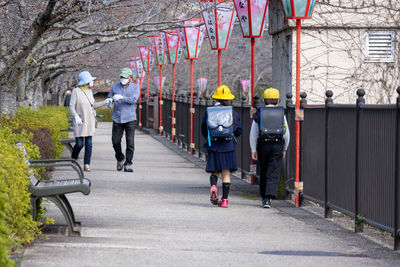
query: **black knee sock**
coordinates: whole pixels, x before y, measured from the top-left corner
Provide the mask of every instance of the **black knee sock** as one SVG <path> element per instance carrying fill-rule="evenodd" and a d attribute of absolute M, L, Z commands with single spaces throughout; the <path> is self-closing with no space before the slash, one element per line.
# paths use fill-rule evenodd
<path fill-rule="evenodd" d="M 218 176 L 214 175 L 211 175 L 210 178 L 210 185 L 212 186 L 213 185 L 217 186 Z"/>
<path fill-rule="evenodd" d="M 228 197 L 230 189 L 230 183 L 224 183 L 222 184 L 223 188 L 223 194 L 222 199 L 228 199 Z"/>

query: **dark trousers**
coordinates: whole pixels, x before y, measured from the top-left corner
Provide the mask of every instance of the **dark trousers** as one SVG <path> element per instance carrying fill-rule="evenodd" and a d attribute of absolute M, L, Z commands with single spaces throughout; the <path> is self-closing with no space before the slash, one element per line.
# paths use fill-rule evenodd
<path fill-rule="evenodd" d="M 278 142 L 258 142 L 257 146 L 258 162 L 260 170 L 260 195 L 262 199 L 267 197 L 272 198 L 276 198 L 278 194 L 278 186 L 279 182 L 282 159 L 283 147 L 283 141 Z"/>
<path fill-rule="evenodd" d="M 92 151 L 92 136 L 87 136 L 89 137 L 76 137 L 75 140 L 76 140 L 75 143 L 72 153 L 71 157 L 74 159 L 78 159 L 79 154 L 84 145 L 85 147 L 84 160 L 84 164 L 90 164 Z"/>
<path fill-rule="evenodd" d="M 132 121 L 125 123 L 119 123 L 113 122 L 112 133 L 112 142 L 115 153 L 115 158 L 119 161 L 123 161 L 125 158 L 125 165 L 132 164 L 132 161 L 134 153 L 134 138 L 136 125 L 136 121 Z M 126 144 L 126 159 L 122 152 L 121 141 L 124 132 L 125 130 Z"/>

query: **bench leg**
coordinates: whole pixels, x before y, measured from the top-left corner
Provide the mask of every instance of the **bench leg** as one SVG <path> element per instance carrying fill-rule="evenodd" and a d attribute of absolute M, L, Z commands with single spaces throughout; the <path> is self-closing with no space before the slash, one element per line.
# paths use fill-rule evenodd
<path fill-rule="evenodd" d="M 62 201 L 69 212 L 69 213 L 71 216 L 74 226 L 80 226 L 81 224 L 75 220 L 75 216 L 71 205 L 70 204 L 70 203 L 67 198 L 64 194 L 60 195 L 59 196 L 61 200 Z"/>
<path fill-rule="evenodd" d="M 60 209 L 64 216 L 64 217 L 66 220 L 71 233 L 73 233 L 80 232 L 75 228 L 74 223 L 71 214 L 70 214 L 68 209 L 60 198 L 59 196 L 48 196 L 47 198 L 51 201 Z"/>
<path fill-rule="evenodd" d="M 73 146 L 69 143 L 68 142 L 67 147 L 70 151 L 72 154 L 73 150 Z"/>
<path fill-rule="evenodd" d="M 38 204 L 40 200 L 40 198 L 35 197 L 31 197 L 31 212 L 32 218 L 35 222 L 37 219 L 37 209 L 39 205 Z"/>

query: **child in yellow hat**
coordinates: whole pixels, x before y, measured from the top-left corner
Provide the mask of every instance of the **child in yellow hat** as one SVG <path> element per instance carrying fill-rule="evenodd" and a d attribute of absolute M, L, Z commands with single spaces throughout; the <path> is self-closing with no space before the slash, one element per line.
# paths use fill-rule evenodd
<path fill-rule="evenodd" d="M 278 187 L 282 158 L 284 157 L 289 144 L 290 135 L 283 107 L 279 107 L 278 105 L 280 101 L 279 90 L 272 88 L 264 90 L 264 99 L 265 107 L 260 107 L 254 115 L 250 133 L 250 143 L 253 160 L 258 160 L 260 169 L 260 194 L 263 208 L 271 208 L 271 199 L 276 198 L 278 193 Z"/>
<path fill-rule="evenodd" d="M 235 137 L 241 136 L 242 130 L 242 126 L 239 118 L 239 114 L 232 109 L 231 102 L 235 97 L 227 86 L 221 84 L 212 96 L 217 102 L 214 107 L 208 107 L 202 119 L 201 130 L 202 134 L 207 140 L 203 146 L 208 150 L 207 159 L 206 172 L 211 173 L 210 180 L 210 200 L 212 204 L 217 205 L 224 208 L 228 208 L 228 197 L 230 189 L 230 172 L 238 170 L 235 147 L 236 141 Z M 223 195 L 221 201 L 219 201 L 217 183 L 220 172 L 222 175 L 222 189 Z"/>

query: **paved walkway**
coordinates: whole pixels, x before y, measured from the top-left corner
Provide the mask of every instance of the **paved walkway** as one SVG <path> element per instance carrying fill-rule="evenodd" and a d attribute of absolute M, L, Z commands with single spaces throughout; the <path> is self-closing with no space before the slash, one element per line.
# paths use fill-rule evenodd
<path fill-rule="evenodd" d="M 82 237 L 70 237 L 59 234 L 49 234 L 47 239 L 38 239 L 24 254 L 22 266 L 210 266 L 400 266 L 400 254 L 370 241 L 360 235 L 352 233 L 303 209 L 293 208 L 291 204 L 285 201 L 274 201 L 272 209 L 262 209 L 256 195 L 257 187 L 248 185 L 235 178 L 229 200 L 230 208 L 224 209 L 212 206 L 209 202 L 209 177 L 203 170 L 162 144 L 151 136 L 137 131 L 135 142 L 136 146 L 134 166 L 134 173 L 117 172 L 115 159 L 111 144 L 111 123 L 100 123 L 94 139 L 94 151 L 91 164 L 92 172 L 86 175 L 92 182 L 92 193 L 88 196 L 77 194 L 71 195 L 70 199 L 78 220 L 82 222 Z M 58 209 L 49 204 L 48 214 L 54 217 L 57 224 L 66 224 Z M 73 173 L 65 170 L 57 173 L 61 176 Z"/>

